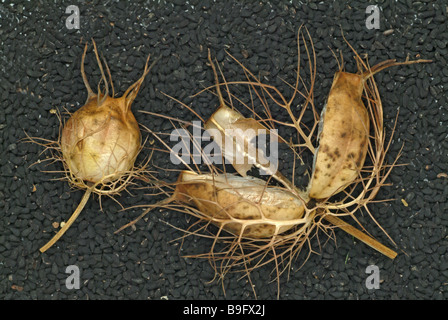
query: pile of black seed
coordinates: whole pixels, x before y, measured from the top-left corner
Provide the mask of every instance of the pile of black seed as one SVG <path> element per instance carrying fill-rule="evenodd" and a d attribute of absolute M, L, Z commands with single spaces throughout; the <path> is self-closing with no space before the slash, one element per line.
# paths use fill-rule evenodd
<path fill-rule="evenodd" d="M 304 23 L 313 38 L 317 59 L 315 98 L 316 108 L 322 109 L 338 64 L 336 59 L 342 51 L 346 71 L 357 71 L 353 54 L 341 35 L 361 54 L 368 54 L 370 65 L 388 59 L 432 59 L 433 63 L 390 68 L 375 76 L 382 98 L 386 131 L 390 134 L 398 112 L 398 121 L 387 161 L 391 162 L 401 150 L 400 166 L 394 169 L 388 181 L 391 185 L 382 189 L 376 199 L 391 201 L 372 204 L 370 208 L 376 220 L 396 244 L 397 248 L 364 211 L 357 216 L 371 235 L 399 253 L 393 262 L 341 231 L 336 231 L 336 242 L 324 235 L 312 239 L 313 249 L 319 254 L 312 254 L 301 269 L 302 257 L 295 262 L 288 278 L 286 274 L 280 278 L 280 299 L 448 299 L 448 130 L 447 5 L 440 1 L 378 1 L 379 29 L 368 29 L 365 22 L 369 15 L 364 1 L 336 2 L 332 4 L 303 1 L 215 1 L 203 0 L 175 1 L 117 1 L 80 3 L 80 29 L 68 29 L 66 8 L 73 2 L 22 1 L 0 2 L 0 299 L 252 299 L 254 287 L 260 299 L 277 299 L 277 283 L 272 281 L 272 265 L 255 270 L 249 281 L 240 274 L 228 274 L 224 280 L 225 294 L 208 261 L 183 256 L 208 252 L 212 240 L 188 236 L 182 243 L 183 232 L 193 221 L 185 215 L 158 209 L 136 225 L 116 235 L 114 231 L 138 215 L 139 209 L 123 211 L 117 202 L 107 198 L 92 198 L 76 222 L 56 245 L 43 254 L 37 250 L 50 239 L 62 222 L 67 220 L 80 200 L 82 192 L 71 189 L 65 181 L 53 180 L 61 177 L 61 164 L 44 161 L 49 155 L 42 146 L 22 142 L 27 135 L 53 140 L 58 138 L 59 122 L 54 110 L 73 112 L 85 102 L 86 93 L 80 72 L 80 61 L 85 42 L 93 38 L 110 67 L 118 96 L 140 77 L 147 55 L 163 57 L 147 77 L 133 106 L 138 121 L 156 132 L 170 133 L 173 124 L 163 118 L 137 112 L 143 110 L 191 121 L 198 118 L 162 93 L 170 95 L 195 109 L 201 117 L 207 118 L 219 104 L 211 91 L 192 98 L 193 93 L 213 84 L 213 74 L 207 60 L 207 49 L 212 50 L 227 81 L 244 80 L 244 72 L 225 52 L 230 53 L 264 81 L 288 93 L 286 82 L 294 83 L 297 63 L 297 29 Z M 136 189 L 116 199 L 125 207 L 157 202 L 162 197 L 149 195 L 152 190 Z M 100 76 L 90 45 L 85 70 L 93 89 Z M 368 270 L 370 265 L 378 266 L 380 280 L 379 289 L 367 287 Z M 66 286 L 70 265 L 80 270 L 80 288 L 71 289 Z M 153 158 L 152 167 L 169 168 L 167 157 L 158 152 Z M 163 169 L 157 177 L 173 181 L 176 174 Z M 286 158 L 282 169 L 293 170 Z M 306 80 L 309 74 L 304 63 L 302 71 Z M 140 160 L 150 151 L 145 149 Z"/>

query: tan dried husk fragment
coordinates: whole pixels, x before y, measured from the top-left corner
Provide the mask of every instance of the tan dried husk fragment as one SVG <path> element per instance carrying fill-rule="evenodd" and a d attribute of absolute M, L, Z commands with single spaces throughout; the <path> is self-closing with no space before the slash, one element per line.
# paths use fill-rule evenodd
<path fill-rule="evenodd" d="M 299 39 L 303 39 L 304 48 L 308 58 L 308 66 L 311 77 L 308 85 L 302 77 L 298 66 L 295 85 L 289 85 L 294 92 L 288 101 L 276 87 L 264 84 L 237 60 L 230 55 L 243 69 L 247 77 L 247 81 L 216 83 L 220 105 L 213 115 L 205 122 L 205 126 L 225 133 L 224 129 L 237 128 L 267 129 L 267 123 L 294 129 L 297 133 L 293 139 L 278 138 L 288 142 L 296 158 L 306 149 L 314 155 L 314 160 L 310 182 L 306 191 L 296 187 L 293 179 L 288 179 L 278 171 L 270 172 L 270 178 L 276 180 L 281 186 L 274 187 L 262 180 L 255 180 L 260 187 L 255 191 L 248 190 L 244 185 L 250 185 L 254 178 L 245 175 L 252 166 L 248 161 L 242 164 L 232 162 L 236 171 L 243 177 L 237 177 L 209 164 L 209 173 L 185 164 L 190 169 L 180 173 L 178 181 L 169 187 L 168 198 L 148 208 L 140 217 L 121 229 L 133 224 L 153 208 L 161 206 L 176 211 L 187 213 L 199 219 L 186 231 L 186 235 L 197 234 L 215 239 L 209 252 L 193 256 L 208 258 L 221 280 L 230 270 L 244 271 L 250 281 L 250 271 L 263 265 L 274 262 L 278 280 L 282 273 L 291 268 L 292 263 L 302 249 L 319 230 L 332 235 L 335 225 L 393 260 L 397 253 L 341 219 L 345 216 L 350 217 L 365 231 L 354 214 L 362 210 L 366 211 L 379 227 L 368 206 L 374 199 L 396 163 L 386 164 L 385 157 L 392 139 L 387 142 L 383 121 L 382 103 L 373 76 L 376 72 L 394 65 L 428 62 L 428 60 L 407 61 L 400 63 L 390 60 L 381 63 L 372 68 L 352 49 L 358 64 L 359 74 L 345 73 L 342 65 L 335 76 L 321 120 L 314 105 L 314 85 L 316 73 L 316 58 L 312 41 L 307 30 L 300 27 L 297 39 L 299 65 L 301 49 Z M 229 92 L 230 103 L 226 104 L 220 92 L 220 86 L 245 85 L 263 107 L 264 117 L 252 111 L 254 118 L 246 118 L 232 106 L 232 98 L 250 110 L 254 110 Z M 275 189 L 275 199 L 294 197 L 292 208 L 298 212 L 286 221 L 291 208 L 278 207 L 268 217 L 265 207 L 271 205 L 270 201 L 263 200 Z M 272 102 L 283 109 L 290 118 L 290 122 L 282 122 L 273 117 L 269 106 Z M 305 112 L 311 112 L 315 122 L 309 127 L 303 126 L 302 122 Z M 293 105 L 297 95 L 305 99 L 300 109 L 296 111 Z M 239 149 L 247 151 L 248 145 L 243 134 Z M 207 227 L 211 224 L 218 226 L 218 231 L 210 233 Z M 223 135 L 215 135 L 217 143 L 223 148 L 224 144 L 220 139 Z M 223 154 L 231 159 L 234 154 L 224 149 Z M 217 243 L 225 243 L 225 249 L 218 249 Z M 169 151 L 169 146 L 156 136 Z M 213 61 L 209 58 L 217 80 Z M 259 201 L 250 200 L 255 194 Z M 319 146 L 313 144 L 318 136 Z M 263 183 L 265 192 L 260 194 Z M 348 123 L 341 127 L 342 120 Z M 368 156 L 368 165 L 363 164 Z M 257 167 L 263 167 L 255 161 Z M 175 99 L 185 107 L 191 109 Z"/>
<path fill-rule="evenodd" d="M 147 180 L 146 176 L 148 160 L 138 167 L 134 165 L 137 157 L 142 148 L 142 140 L 139 126 L 131 110 L 131 106 L 146 76 L 154 64 L 148 65 L 150 56 L 148 56 L 143 74 L 140 79 L 130 86 L 121 97 L 116 99 L 110 71 L 105 61 L 104 61 L 109 80 L 107 80 L 98 52 L 95 41 L 92 39 L 96 59 L 101 72 L 101 79 L 98 85 L 98 93 L 94 93 L 89 84 L 84 69 L 84 63 L 88 45 L 85 45 L 81 63 L 81 74 L 88 93 L 86 102 L 82 107 L 72 114 L 65 124 L 61 125 L 58 142 L 28 137 L 29 141 L 38 143 L 53 151 L 52 160 L 63 162 L 65 177 L 73 188 L 86 190 L 79 204 L 69 219 L 47 244 L 39 249 L 43 253 L 56 243 L 59 239 L 70 227 L 82 211 L 92 193 L 102 196 L 114 196 L 125 190 L 132 184 L 134 179 L 138 178 Z M 110 85 L 113 93 L 109 96 L 109 85 Z M 101 90 L 102 81 L 105 91 Z"/>

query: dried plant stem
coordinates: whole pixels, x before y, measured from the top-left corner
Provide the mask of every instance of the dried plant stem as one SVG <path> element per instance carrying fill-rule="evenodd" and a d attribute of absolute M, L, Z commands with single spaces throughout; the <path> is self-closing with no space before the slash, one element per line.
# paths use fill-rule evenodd
<path fill-rule="evenodd" d="M 65 233 L 70 227 L 77 218 L 85 206 L 90 197 L 91 194 L 93 190 L 93 187 L 87 189 L 86 190 L 78 206 L 69 219 L 53 238 L 45 245 L 39 249 L 41 253 L 43 253 L 55 244 Z"/>
<path fill-rule="evenodd" d="M 397 253 L 364 233 L 349 224 L 337 217 L 333 215 L 325 215 L 324 218 L 327 221 L 337 227 L 356 238 L 389 258 L 394 259 L 397 255 Z"/>

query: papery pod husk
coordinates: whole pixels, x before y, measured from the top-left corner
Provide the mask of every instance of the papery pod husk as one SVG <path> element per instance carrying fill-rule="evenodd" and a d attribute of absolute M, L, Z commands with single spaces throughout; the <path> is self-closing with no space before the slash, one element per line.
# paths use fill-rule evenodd
<path fill-rule="evenodd" d="M 221 105 L 204 124 L 204 128 L 208 131 L 220 148 L 225 158 L 230 161 L 235 169 L 241 176 L 245 177 L 254 164 L 265 163 L 264 168 L 268 171 L 269 164 L 267 159 L 261 155 L 257 148 L 250 141 L 260 134 L 268 134 L 269 130 L 256 120 L 252 118 L 247 118 L 237 111 L 221 103 Z M 225 139 L 232 141 L 232 147 L 229 149 Z M 254 158 L 248 158 L 252 156 Z"/>
<path fill-rule="evenodd" d="M 248 172 L 254 165 L 269 175 L 273 175 L 277 172 L 277 168 L 271 164 L 264 154 L 257 149 L 252 143 L 254 138 L 261 134 L 266 136 L 269 132 L 278 141 L 279 137 L 271 131 L 260 122 L 253 118 L 244 117 L 238 110 L 231 108 L 227 106 L 222 95 L 219 82 L 218 75 L 213 62 L 209 51 L 208 58 L 214 73 L 216 89 L 220 104 L 213 114 L 204 123 L 204 127 L 208 132 L 216 143 L 220 148 L 225 159 L 231 163 L 236 171 L 242 176 L 246 177 Z M 231 141 L 230 148 L 226 142 Z"/>
<path fill-rule="evenodd" d="M 369 114 L 362 101 L 363 83 L 364 79 L 362 75 L 343 72 L 336 72 L 329 95 L 321 117 L 321 121 L 319 125 L 319 145 L 314 160 L 312 177 L 310 181 L 309 194 L 310 198 L 320 199 L 327 198 L 341 191 L 358 177 L 361 169 L 364 164 L 367 152 L 370 126 Z"/>
<path fill-rule="evenodd" d="M 268 238 L 286 231 L 297 225 L 297 219 L 303 218 L 305 206 L 303 202 L 286 190 L 276 187 L 266 186 L 266 182 L 260 179 L 252 177 L 242 177 L 230 174 L 200 174 L 190 171 L 183 171 L 179 176 L 174 197 L 177 201 L 194 206 L 213 223 L 227 231 L 238 236 L 242 235 L 249 238 Z M 276 222 L 282 222 L 281 226 L 277 227 Z M 282 224 L 291 220 L 291 224 Z"/>
<path fill-rule="evenodd" d="M 388 60 L 381 62 L 370 68 L 364 62 L 365 71 L 360 71 L 356 74 L 340 71 L 336 72 L 334 78 L 326 104 L 322 112 L 318 138 L 319 146 L 315 154 L 312 176 L 308 189 L 310 198 L 319 199 L 328 198 L 342 191 L 360 177 L 360 172 L 364 164 L 369 145 L 370 122 L 380 120 L 370 119 L 370 114 L 363 102 L 366 81 L 379 71 L 395 66 L 431 62 L 431 60 L 422 60 L 398 62 L 394 60 Z M 379 126 L 383 126 L 381 118 Z M 366 99 L 372 98 L 367 94 Z M 357 56 L 358 62 L 362 59 Z"/>

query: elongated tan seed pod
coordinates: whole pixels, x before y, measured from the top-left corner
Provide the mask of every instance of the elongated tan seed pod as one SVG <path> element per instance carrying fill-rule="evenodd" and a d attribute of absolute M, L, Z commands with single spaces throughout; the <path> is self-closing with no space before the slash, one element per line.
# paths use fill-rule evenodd
<path fill-rule="evenodd" d="M 313 173 L 310 183 L 309 197 L 320 199 L 329 197 L 341 190 L 356 179 L 364 163 L 367 151 L 370 126 L 369 114 L 362 101 L 363 79 L 360 75 L 343 72 L 337 72 L 335 76 L 321 120 L 318 151 L 315 159 Z"/>
<path fill-rule="evenodd" d="M 325 107 L 322 113 L 319 131 L 319 146 L 314 160 L 312 176 L 308 190 L 310 198 L 319 199 L 327 198 L 340 192 L 357 179 L 364 164 L 369 145 L 369 136 L 371 117 L 362 100 L 366 81 L 378 72 L 392 66 L 429 62 L 431 60 L 421 60 L 398 62 L 394 60 L 385 60 L 363 72 L 351 73 L 340 71 L 336 72 Z"/>
<path fill-rule="evenodd" d="M 175 194 L 175 200 L 192 205 L 198 209 L 203 215 L 208 217 L 212 222 L 225 230 L 238 236 L 243 235 L 250 238 L 268 238 L 286 231 L 297 225 L 304 214 L 304 203 L 284 189 L 266 186 L 266 182 L 260 179 L 248 176 L 242 177 L 230 174 L 200 174 L 190 171 L 183 171 L 179 176 Z"/>

